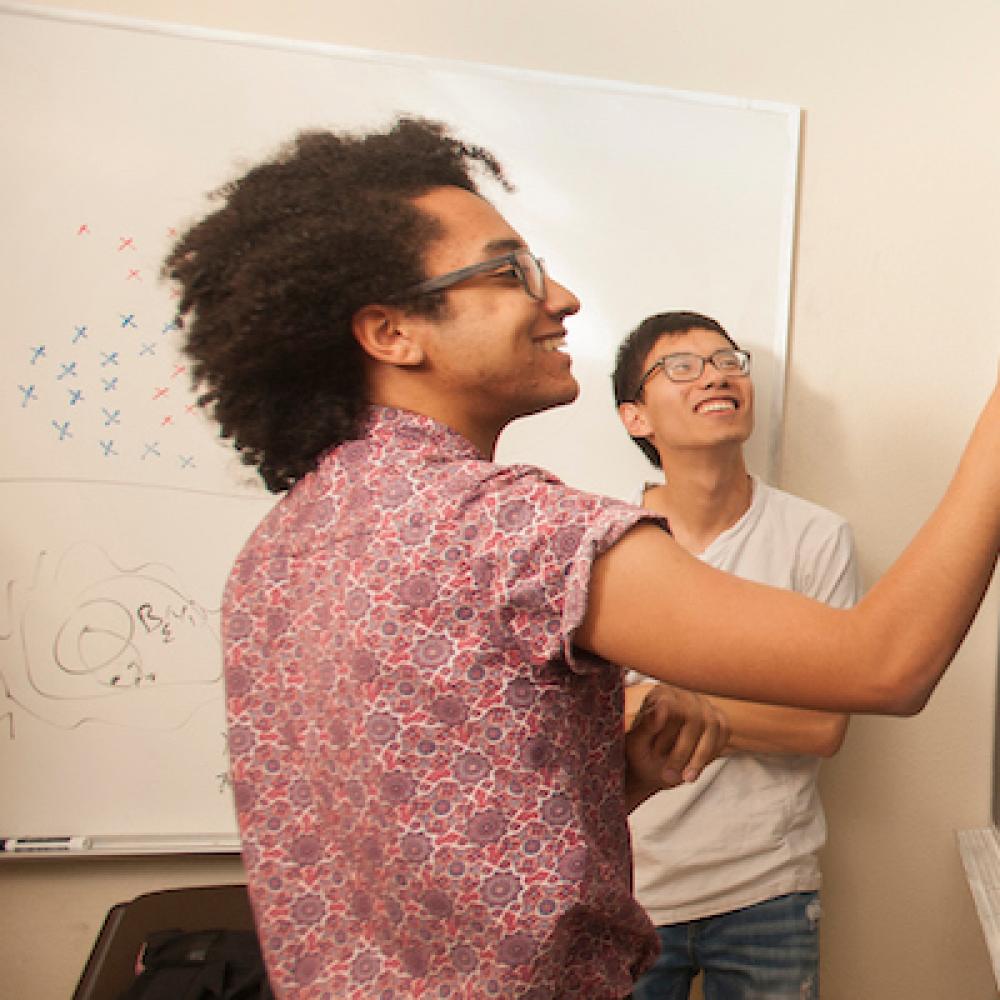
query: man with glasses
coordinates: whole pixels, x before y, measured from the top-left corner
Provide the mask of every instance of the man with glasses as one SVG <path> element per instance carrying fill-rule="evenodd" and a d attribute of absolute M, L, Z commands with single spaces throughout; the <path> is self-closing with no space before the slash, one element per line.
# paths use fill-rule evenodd
<path fill-rule="evenodd" d="M 620 672 L 570 640 L 583 616 L 592 561 L 635 524 L 657 518 L 624 504 L 570 490 L 538 469 L 497 467 L 490 461 L 500 429 L 514 417 L 572 401 L 578 390 L 564 346 L 566 318 L 579 308 L 575 295 L 549 277 L 519 235 L 476 191 L 470 175 L 476 165 L 503 180 L 490 154 L 450 138 L 435 124 L 405 119 L 383 135 L 306 134 L 226 189 L 226 204 L 180 238 L 165 268 L 182 289 L 180 311 L 197 377 L 220 425 L 275 492 L 291 491 L 256 530 L 236 563 L 225 595 L 223 626 L 233 782 L 249 885 L 271 982 L 278 997 L 308 998 L 624 996 L 657 947 L 652 927 L 631 896 L 626 810 L 683 771 L 691 778 L 725 745 L 722 717 L 698 696 L 675 690 L 647 702 L 643 722 L 623 740 Z"/>
<path fill-rule="evenodd" d="M 256 529 L 235 562 L 223 599 L 223 639 L 232 773 L 249 888 L 271 982 L 281 998 L 573 998 L 621 1000 L 656 954 L 656 931 L 631 895 L 627 811 L 660 788 L 694 780 L 728 739 L 718 711 L 690 690 L 827 708 L 912 713 L 927 698 L 974 614 L 995 560 L 1000 518 L 985 500 L 1000 489 L 1000 396 L 987 409 L 953 489 L 894 581 L 843 620 L 821 604 L 721 574 L 683 552 L 655 512 L 569 488 L 541 469 L 493 463 L 496 440 L 508 422 L 575 399 L 578 389 L 563 343 L 577 297 L 546 274 L 520 234 L 480 195 L 472 176 L 477 168 L 504 183 L 495 158 L 429 122 L 403 118 L 383 133 L 307 133 L 221 190 L 219 207 L 179 238 L 164 268 L 179 287 L 179 316 L 201 401 L 273 492 L 288 492 Z M 625 734 L 621 670 L 623 662 L 684 690 L 658 687 Z M 905 629 L 918 606 L 925 629 Z"/>
<path fill-rule="evenodd" d="M 750 1000 L 757 997 L 814 997 L 818 995 L 820 850 L 825 840 L 826 826 L 816 782 L 820 757 L 832 756 L 841 746 L 848 720 L 847 715 L 716 699 L 731 724 L 730 747 L 694 784 L 649 799 L 630 815 L 636 895 L 656 925 L 661 943 L 661 956 L 633 991 L 633 1000 L 675 1000 L 688 996 L 693 977 L 701 971 L 707 1000 Z M 653 466 L 663 471 L 663 482 L 644 484 L 636 501 L 666 516 L 675 540 L 706 563 L 744 578 L 796 591 L 839 608 L 856 603 L 858 586 L 852 538 L 848 523 L 828 510 L 777 489 L 748 474 L 742 448 L 753 430 L 754 396 L 750 358 L 716 320 L 693 312 L 668 312 L 647 317 L 620 345 L 612 380 L 620 420 Z M 626 713 L 650 690 L 650 679 L 631 671 L 627 674 Z"/>

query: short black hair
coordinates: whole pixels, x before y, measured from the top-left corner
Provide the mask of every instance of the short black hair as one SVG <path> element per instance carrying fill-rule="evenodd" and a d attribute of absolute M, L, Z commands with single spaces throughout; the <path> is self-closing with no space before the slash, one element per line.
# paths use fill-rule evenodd
<path fill-rule="evenodd" d="M 664 335 L 680 336 L 696 329 L 705 329 L 721 334 L 736 350 L 739 346 L 718 321 L 699 313 L 688 311 L 670 311 L 651 315 L 645 319 L 623 340 L 618 349 L 612 377 L 612 383 L 616 407 L 623 403 L 636 401 L 639 383 L 644 373 L 645 362 L 655 343 Z M 662 468 L 659 455 L 651 443 L 645 438 L 633 438 L 636 444 L 651 463 L 657 468 Z"/>
<path fill-rule="evenodd" d="M 398 294 L 424 279 L 424 251 L 441 234 L 438 222 L 412 204 L 414 199 L 437 187 L 454 186 L 479 194 L 471 172 L 476 165 L 510 190 L 501 166 L 489 151 L 449 136 L 443 124 L 416 117 L 398 117 L 387 130 L 358 135 L 323 131 L 301 132 L 269 159 L 213 193 L 224 204 L 181 236 L 164 262 L 163 274 L 180 286 L 177 322 L 186 333 L 184 349 L 190 359 L 199 404 L 208 408 L 247 465 L 255 465 L 270 491 L 283 492 L 314 467 L 327 448 L 359 435 L 368 404 L 362 352 L 352 333 L 352 317 L 362 306 L 390 299 L 413 311 L 432 315 L 442 307 L 443 295 L 430 295 L 408 301 Z"/>

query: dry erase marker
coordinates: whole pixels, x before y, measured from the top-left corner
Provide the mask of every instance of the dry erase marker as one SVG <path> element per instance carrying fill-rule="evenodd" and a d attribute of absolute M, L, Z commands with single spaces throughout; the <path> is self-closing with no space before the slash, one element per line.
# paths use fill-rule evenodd
<path fill-rule="evenodd" d="M 3 840 L 3 851 L 9 853 L 39 853 L 84 850 L 90 846 L 90 838 L 81 836 L 54 836 L 52 837 L 23 837 L 7 838 Z"/>

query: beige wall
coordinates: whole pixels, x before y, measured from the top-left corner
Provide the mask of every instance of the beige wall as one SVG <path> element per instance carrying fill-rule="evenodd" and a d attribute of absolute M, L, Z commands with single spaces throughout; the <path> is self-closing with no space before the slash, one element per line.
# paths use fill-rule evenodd
<path fill-rule="evenodd" d="M 884 570 L 937 498 L 995 370 L 1000 344 L 1000 84 L 1000 5 L 994 0 L 754 0 L 510 0 L 490 4 L 468 0 L 367 0 L 360 2 L 241 0 L 66 0 L 67 7 L 745 96 L 797 104 L 805 109 L 799 235 L 782 485 L 843 512 L 855 525 L 867 581 Z M 998 594 L 995 586 L 983 614 L 929 708 L 914 720 L 855 719 L 844 752 L 825 769 L 825 795 L 833 832 L 825 861 L 824 1000 L 983 1000 L 996 994 L 990 964 L 958 858 L 953 830 L 989 823 Z M 0 997 L 63 1000 L 69 995 L 107 906 L 153 887 L 239 879 L 237 862 L 197 859 L 134 862 L 18 862 L 0 867 Z"/>

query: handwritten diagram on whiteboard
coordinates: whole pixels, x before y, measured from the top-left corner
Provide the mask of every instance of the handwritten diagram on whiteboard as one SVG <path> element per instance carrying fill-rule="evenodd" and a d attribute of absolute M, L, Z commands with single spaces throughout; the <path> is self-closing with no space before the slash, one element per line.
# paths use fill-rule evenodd
<path fill-rule="evenodd" d="M 159 263 L 177 230 L 154 217 L 125 217 L 84 203 L 76 213 L 50 211 L 34 218 L 28 235 L 37 266 L 19 269 L 19 323 L 5 331 L 6 382 L 0 487 L 7 516 L 3 537 L 5 598 L 0 625 L 0 766 L 11 801 L 32 803 L 20 825 L 16 817 L 7 821 L 16 834 L 71 829 L 88 833 L 233 831 L 222 701 L 218 601 L 227 564 L 270 501 L 249 469 L 242 467 L 195 402 L 187 364 L 179 351 L 174 292 L 158 278 Z M 39 796 L 40 781 L 54 793 Z"/>
<path fill-rule="evenodd" d="M 0 494 L 5 515 L 0 533 L 3 599 L 0 609 L 0 774 L 5 802 L 4 835 L 234 833 L 222 697 L 219 608 L 226 571 L 243 540 L 273 501 L 197 406 L 175 319 L 176 295 L 158 272 L 168 248 L 217 180 L 196 179 L 174 198 L 163 196 L 155 165 L 167 133 L 152 143 L 135 131 L 142 122 L 153 128 L 156 110 L 118 107 L 108 74 L 117 48 L 141 44 L 141 37 L 75 24 L 3 17 L 5 95 L 24 106 L 17 127 L 22 158 L 4 169 L 7 193 L 2 258 L 9 281 L 8 315 L 3 332 L 4 380 L 0 400 Z M 136 72 L 125 90 L 145 104 L 147 82 Z M 42 69 L 30 51 L 66 54 Z M 87 35 L 107 44 L 87 53 Z"/>

